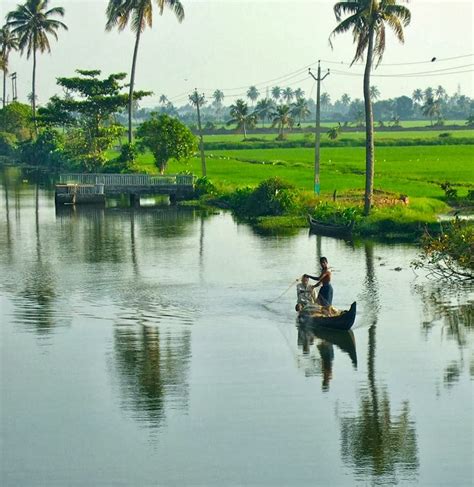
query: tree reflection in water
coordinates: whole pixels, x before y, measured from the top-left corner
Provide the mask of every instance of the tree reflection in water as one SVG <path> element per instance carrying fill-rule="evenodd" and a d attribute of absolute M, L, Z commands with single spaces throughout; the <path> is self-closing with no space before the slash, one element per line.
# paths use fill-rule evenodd
<path fill-rule="evenodd" d="M 399 477 L 415 476 L 418 469 L 418 449 L 414 424 L 410 417 L 409 402 L 404 402 L 399 415 L 392 415 L 388 390 L 377 385 L 375 369 L 376 343 L 376 329 L 379 304 L 377 280 L 374 271 L 374 262 L 373 247 L 369 242 L 365 245 L 366 267 L 366 275 L 365 290 L 362 297 L 367 310 L 365 315 L 371 322 L 368 333 L 367 386 L 360 391 L 360 401 L 358 413 L 354 416 L 340 418 L 341 432 L 341 451 L 343 460 L 348 464 L 353 467 L 358 477 L 367 481 L 368 476 L 374 482 L 395 483 Z"/>
<path fill-rule="evenodd" d="M 146 422 L 149 427 L 158 427 L 164 422 L 166 405 L 173 409 L 186 409 L 188 405 L 188 386 L 187 377 L 191 352 L 191 330 L 183 327 L 178 331 L 163 332 L 156 326 L 138 325 L 132 326 L 128 325 L 116 326 L 114 333 L 114 368 L 120 391 L 123 409 L 131 413 L 135 419 Z"/>
<path fill-rule="evenodd" d="M 420 296 L 423 303 L 423 320 L 422 324 L 424 333 L 427 338 L 436 326 L 441 326 L 441 338 L 457 342 L 459 353 L 459 358 L 451 361 L 444 369 L 443 378 L 444 385 L 449 388 L 458 382 L 464 370 L 467 366 L 464 353 L 470 342 L 468 335 L 474 333 L 474 285 L 469 283 L 444 283 L 444 285 L 434 284 L 417 285 L 414 289 Z M 474 377 L 474 357 L 471 356 L 469 371 L 470 375 Z"/>

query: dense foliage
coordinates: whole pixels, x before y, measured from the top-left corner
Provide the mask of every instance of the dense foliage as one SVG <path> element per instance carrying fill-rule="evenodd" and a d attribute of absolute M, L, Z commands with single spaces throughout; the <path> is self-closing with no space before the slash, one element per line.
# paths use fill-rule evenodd
<path fill-rule="evenodd" d="M 145 122 L 139 126 L 136 133 L 138 138 L 140 139 L 139 144 L 150 150 L 154 157 L 156 165 L 162 175 L 165 171 L 171 158 L 179 161 L 188 159 L 194 154 L 197 149 L 197 142 L 196 138 L 188 128 L 178 120 L 169 116 L 164 114 L 160 115 L 154 114 L 150 120 Z"/>

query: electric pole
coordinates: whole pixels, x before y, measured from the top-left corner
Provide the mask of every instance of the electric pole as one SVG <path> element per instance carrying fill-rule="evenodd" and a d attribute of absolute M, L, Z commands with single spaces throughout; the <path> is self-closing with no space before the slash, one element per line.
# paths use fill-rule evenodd
<path fill-rule="evenodd" d="M 200 106 L 205 103 L 205 98 L 204 94 L 198 94 L 196 87 L 193 93 L 189 98 L 191 102 L 196 105 L 198 122 L 199 140 L 199 144 L 201 157 L 202 171 L 202 176 L 205 177 L 206 175 L 206 165 L 204 147 L 202 131 L 200 111 Z"/>
<path fill-rule="evenodd" d="M 330 74 L 329 69 L 325 75 L 321 79 L 321 71 L 320 62 L 318 59 L 318 66 L 317 77 L 315 77 L 309 67 L 309 74 L 317 83 L 316 108 L 316 119 L 315 142 L 315 152 L 314 175 L 314 192 L 319 195 L 320 193 L 320 85 L 323 80 Z"/>

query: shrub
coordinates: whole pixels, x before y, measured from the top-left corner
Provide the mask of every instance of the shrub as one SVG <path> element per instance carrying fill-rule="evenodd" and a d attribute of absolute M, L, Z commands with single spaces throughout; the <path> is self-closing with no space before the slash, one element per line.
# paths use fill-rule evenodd
<path fill-rule="evenodd" d="M 212 182 L 206 177 L 201 177 L 196 180 L 195 187 L 195 196 L 199 198 L 200 197 L 204 195 L 215 195 L 217 192 L 216 188 Z"/>
<path fill-rule="evenodd" d="M 14 154 L 17 144 L 17 139 L 15 135 L 11 133 L 4 132 L 0 132 L 0 155 L 5 156 L 11 156 Z"/>
<path fill-rule="evenodd" d="M 20 147 L 20 160 L 25 163 L 36 166 L 43 166 L 59 168 L 63 165 L 68 163 L 68 160 L 64 152 L 64 136 L 54 129 L 48 129 L 41 132 L 38 136 L 36 140 L 32 140 L 22 143 Z"/>
<path fill-rule="evenodd" d="M 457 190 L 453 188 L 450 182 L 446 181 L 446 182 L 441 184 L 440 187 L 445 191 L 445 195 L 448 200 L 452 200 L 457 199 L 458 193 L 457 195 Z"/>
<path fill-rule="evenodd" d="M 443 132 L 444 133 L 441 133 L 437 136 L 441 138 L 451 137 L 452 135 L 452 134 L 447 132 Z"/>
<path fill-rule="evenodd" d="M 316 206 L 313 212 L 313 217 L 317 220 L 326 223 L 344 225 L 348 225 L 354 221 L 358 221 L 362 216 L 362 210 L 358 207 L 343 207 L 326 202 L 322 202 Z"/>

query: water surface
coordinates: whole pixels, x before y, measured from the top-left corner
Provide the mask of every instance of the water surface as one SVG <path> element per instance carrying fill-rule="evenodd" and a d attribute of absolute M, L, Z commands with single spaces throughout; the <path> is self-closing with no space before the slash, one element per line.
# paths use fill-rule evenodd
<path fill-rule="evenodd" d="M 294 237 L 263 237 L 235 221 L 229 213 L 206 214 L 170 207 L 136 209 L 83 207 L 55 209 L 51 190 L 11 171 L 4 172 L 0 193 L 1 467 L 0 481 L 3 486 L 146 485 L 471 485 L 473 480 L 473 289 L 436 285 L 409 268 L 418 251 L 410 246 L 355 243 L 311 236 L 304 230 Z M 352 335 L 315 334 L 295 327 L 294 288 L 279 297 L 302 272 L 315 273 L 320 255 L 326 255 L 334 269 L 335 306 L 345 307 L 357 299 L 359 311 Z"/>

